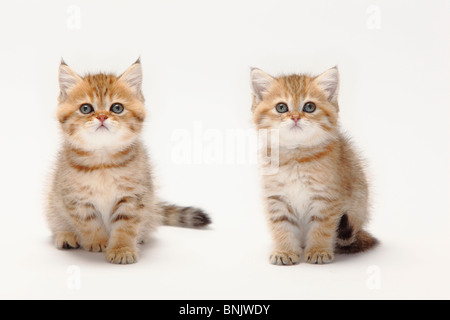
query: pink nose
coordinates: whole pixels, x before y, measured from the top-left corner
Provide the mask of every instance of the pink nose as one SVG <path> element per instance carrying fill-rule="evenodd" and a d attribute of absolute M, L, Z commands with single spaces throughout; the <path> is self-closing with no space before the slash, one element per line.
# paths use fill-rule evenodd
<path fill-rule="evenodd" d="M 98 114 L 97 119 L 101 121 L 102 125 L 103 123 L 107 118 L 108 120 L 108 116 L 101 114 L 103 115 L 99 115 Z"/>
<path fill-rule="evenodd" d="M 291 119 L 297 124 L 300 119 L 300 117 L 298 116 L 292 116 Z"/>

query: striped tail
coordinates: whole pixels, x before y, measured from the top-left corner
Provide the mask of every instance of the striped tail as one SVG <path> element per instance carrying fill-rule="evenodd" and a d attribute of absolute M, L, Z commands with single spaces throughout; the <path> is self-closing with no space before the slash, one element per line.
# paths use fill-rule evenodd
<path fill-rule="evenodd" d="M 163 219 L 163 225 L 181 227 L 194 228 L 198 228 L 205 227 L 211 223 L 211 220 L 207 214 L 202 210 L 198 208 L 192 207 L 186 207 L 165 203 L 161 203 Z"/>
<path fill-rule="evenodd" d="M 336 250 L 337 253 L 348 254 L 356 253 L 366 251 L 374 247 L 379 244 L 379 241 L 375 238 L 369 233 L 364 230 L 360 230 L 356 235 L 355 237 L 355 241 L 354 241 L 350 244 L 345 246 L 341 246 L 337 243 Z"/>

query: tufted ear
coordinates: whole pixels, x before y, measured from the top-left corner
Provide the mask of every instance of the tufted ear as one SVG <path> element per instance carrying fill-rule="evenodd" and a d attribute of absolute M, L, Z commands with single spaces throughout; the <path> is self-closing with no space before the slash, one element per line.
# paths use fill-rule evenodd
<path fill-rule="evenodd" d="M 65 60 L 61 60 L 60 66 L 59 69 L 59 74 L 58 78 L 59 80 L 60 94 L 63 99 L 68 96 L 68 92 L 80 82 L 82 81 L 82 78 L 69 67 L 64 61 Z"/>
<path fill-rule="evenodd" d="M 337 106 L 337 102 L 339 87 L 339 74 L 337 66 L 329 69 L 315 78 L 315 82 L 326 94 L 329 101 Z"/>
<path fill-rule="evenodd" d="M 123 81 L 124 82 L 130 87 L 134 89 L 137 94 L 141 94 L 142 82 L 142 69 L 141 65 L 140 58 L 132 65 L 119 77 L 119 81 Z"/>
<path fill-rule="evenodd" d="M 271 76 L 263 71 L 257 68 L 251 68 L 251 85 L 254 97 L 255 97 L 256 102 L 260 102 L 263 100 L 264 96 L 268 91 L 270 87 L 273 83 L 275 79 Z"/>

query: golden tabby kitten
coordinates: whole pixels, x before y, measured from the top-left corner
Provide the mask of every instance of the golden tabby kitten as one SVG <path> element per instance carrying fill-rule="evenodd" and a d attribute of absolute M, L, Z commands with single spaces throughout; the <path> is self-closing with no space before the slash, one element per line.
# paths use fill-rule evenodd
<path fill-rule="evenodd" d="M 47 217 L 58 249 L 80 247 L 90 251 L 105 251 L 107 260 L 112 263 L 127 264 L 136 262 L 138 258 L 137 244 L 143 242 L 151 231 L 161 224 L 192 227 L 201 227 L 210 223 L 209 217 L 199 209 L 188 207 L 181 207 L 161 203 L 156 196 L 147 153 L 141 141 L 140 135 L 145 117 L 144 99 L 141 91 L 142 73 L 139 59 L 119 77 L 109 74 L 97 74 L 81 77 L 62 61 L 59 71 L 60 94 L 57 115 L 63 134 L 64 140 L 55 168 L 51 190 L 48 197 Z"/>
<path fill-rule="evenodd" d="M 348 139 L 342 134 L 338 124 L 338 99 L 339 76 L 336 66 L 316 77 L 304 75 L 296 75 L 273 77 L 259 69 L 252 69 L 251 76 L 253 95 L 253 119 L 257 129 L 269 129 L 278 136 L 271 135 L 272 141 L 262 155 L 276 155 L 279 166 L 277 171 L 263 176 L 263 191 L 268 219 L 275 244 L 274 250 L 270 257 L 270 263 L 278 265 L 291 265 L 299 262 L 303 253 L 304 259 L 309 263 L 321 264 L 331 262 L 334 258 L 335 252 L 346 253 L 367 250 L 378 242 L 362 228 L 368 220 L 368 186 L 361 160 L 353 149 Z M 272 164 L 264 163 L 263 168 Z M 273 149 L 274 144 L 278 150 Z"/>

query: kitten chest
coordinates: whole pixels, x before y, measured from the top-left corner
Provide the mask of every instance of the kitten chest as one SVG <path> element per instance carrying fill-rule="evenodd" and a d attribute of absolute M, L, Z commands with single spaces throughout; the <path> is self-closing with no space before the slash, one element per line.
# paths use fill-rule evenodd
<path fill-rule="evenodd" d="M 315 187 L 312 181 L 311 176 L 301 165 L 296 164 L 284 167 L 281 167 L 278 175 L 279 177 L 279 183 L 280 187 L 279 194 L 283 196 L 291 207 L 296 215 L 301 220 L 308 218 L 310 216 L 313 205 L 312 199 L 315 193 Z"/>
<path fill-rule="evenodd" d="M 87 191 L 87 197 L 89 202 L 93 204 L 100 214 L 105 225 L 108 226 L 112 210 L 115 205 L 121 196 L 117 186 L 118 186 L 117 176 L 107 170 L 98 170 L 98 171 L 87 173 L 80 177 L 79 182 L 84 186 Z"/>

